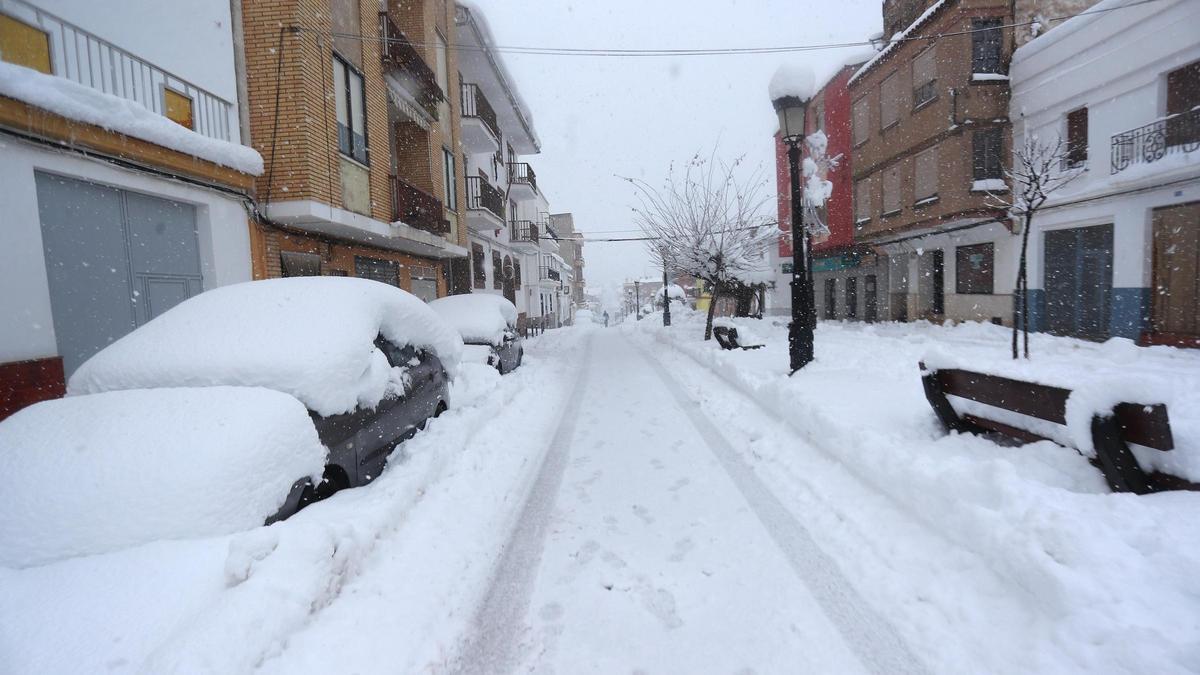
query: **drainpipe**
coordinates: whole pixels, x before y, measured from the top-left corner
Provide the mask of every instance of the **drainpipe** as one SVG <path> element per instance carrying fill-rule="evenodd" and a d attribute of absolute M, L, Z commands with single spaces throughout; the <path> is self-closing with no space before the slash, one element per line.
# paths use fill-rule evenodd
<path fill-rule="evenodd" d="M 233 43 L 238 102 L 237 106 L 240 141 L 243 145 L 251 146 L 250 134 L 248 90 L 245 56 L 245 46 L 242 7 L 242 0 L 230 0 L 231 24 Z"/>
<path fill-rule="evenodd" d="M 950 88 L 949 92 L 951 96 L 951 112 L 950 116 L 951 128 L 955 128 L 958 126 L 957 115 L 958 88 Z"/>

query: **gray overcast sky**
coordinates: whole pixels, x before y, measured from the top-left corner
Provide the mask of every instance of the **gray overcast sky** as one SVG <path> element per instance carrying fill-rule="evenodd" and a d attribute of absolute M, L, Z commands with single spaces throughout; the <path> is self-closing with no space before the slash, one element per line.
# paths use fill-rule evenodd
<path fill-rule="evenodd" d="M 730 158 L 745 154 L 749 164 L 766 168 L 765 178 L 772 179 L 774 116 L 767 93 L 767 84 L 779 64 L 789 61 L 809 62 L 819 74 L 850 55 L 850 50 L 760 55 L 629 58 L 506 54 L 502 55 L 532 113 L 543 147 L 542 155 L 530 159 L 554 212 L 574 212 L 577 227 L 586 233 L 632 228 L 629 208 L 634 200 L 630 186 L 615 176 L 637 176 L 657 183 L 663 179 L 671 162 L 711 148 L 719 138 L 722 156 Z M 753 47 L 860 41 L 881 30 L 881 0 L 586 0 L 474 0 L 484 12 L 498 45 L 588 48 L 702 48 Z M 586 279 L 593 292 L 610 283 L 653 273 L 640 243 L 592 243 L 585 245 Z"/>

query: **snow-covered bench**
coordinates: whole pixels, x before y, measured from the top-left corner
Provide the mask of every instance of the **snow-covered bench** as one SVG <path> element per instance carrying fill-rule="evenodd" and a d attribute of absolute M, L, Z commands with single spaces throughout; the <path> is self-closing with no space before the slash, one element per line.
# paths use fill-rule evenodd
<path fill-rule="evenodd" d="M 748 350 L 762 348 L 764 344 L 753 344 L 745 345 L 741 344 L 737 328 L 732 326 L 722 326 L 718 325 L 713 327 L 713 335 L 722 349 L 728 350 L 739 349 Z"/>
<path fill-rule="evenodd" d="M 1048 440 L 1065 445 L 1061 438 L 1050 438 L 1017 425 L 1017 419 L 1035 418 L 1029 427 L 1038 427 L 1037 419 L 1057 425 L 1067 425 L 1068 400 L 1072 392 L 1068 389 L 960 369 L 931 369 L 920 363 L 924 392 L 936 415 L 947 430 L 976 434 L 999 434 L 1024 442 Z M 1162 404 L 1148 405 L 1128 402 L 1118 404 L 1107 414 L 1092 414 L 1090 421 L 1090 438 L 1094 456 L 1090 459 L 1103 473 L 1113 492 L 1133 492 L 1139 494 L 1174 489 L 1200 490 L 1200 486 L 1171 475 L 1143 471 L 1129 446 L 1133 444 L 1164 452 L 1175 448 L 1166 406 Z M 1013 415 L 990 414 L 1005 419 L 991 419 L 981 406 L 971 406 L 974 412 L 961 414 L 950 404 L 949 395 L 1017 414 Z"/>

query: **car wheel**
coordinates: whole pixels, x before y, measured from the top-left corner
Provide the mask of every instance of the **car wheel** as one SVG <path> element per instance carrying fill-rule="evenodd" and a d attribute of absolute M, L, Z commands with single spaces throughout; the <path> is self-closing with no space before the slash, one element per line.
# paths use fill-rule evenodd
<path fill-rule="evenodd" d="M 444 401 L 439 401 L 434 413 L 433 417 L 435 418 L 439 417 L 448 410 L 448 407 Z"/>
<path fill-rule="evenodd" d="M 518 352 L 518 357 L 516 362 L 516 366 L 518 367 L 522 365 L 523 359 L 523 349 Z"/>

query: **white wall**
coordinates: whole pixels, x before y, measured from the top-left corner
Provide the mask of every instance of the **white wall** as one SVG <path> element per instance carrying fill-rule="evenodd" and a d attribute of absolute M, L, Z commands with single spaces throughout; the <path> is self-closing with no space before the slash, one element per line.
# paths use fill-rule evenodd
<path fill-rule="evenodd" d="M 204 289 L 251 280 L 248 217 L 239 200 L 220 193 L 154 177 L 69 153 L 43 148 L 4 136 L 0 137 L 0 278 L 0 363 L 57 355 L 43 250 L 34 171 L 40 170 L 188 203 L 196 205 Z"/>

